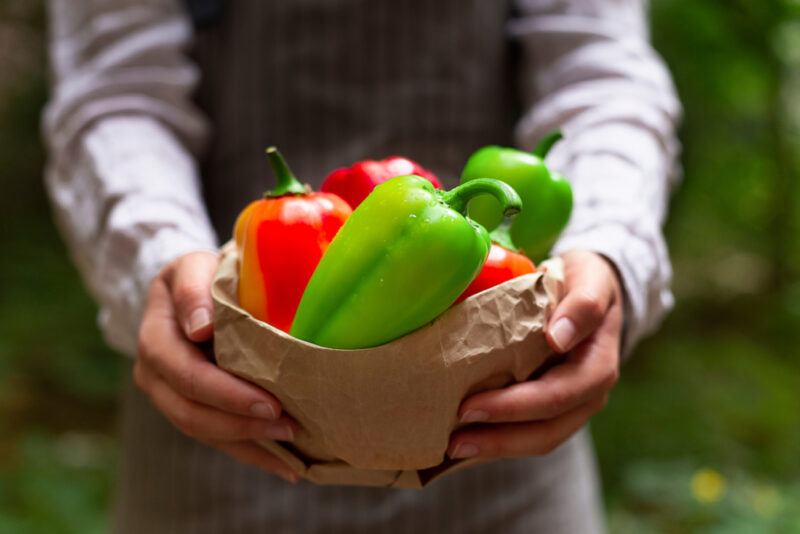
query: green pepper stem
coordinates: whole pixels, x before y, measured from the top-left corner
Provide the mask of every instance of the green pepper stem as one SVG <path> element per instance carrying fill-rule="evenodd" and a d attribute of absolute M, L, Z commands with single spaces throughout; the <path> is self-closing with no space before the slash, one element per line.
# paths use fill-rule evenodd
<path fill-rule="evenodd" d="M 286 162 L 276 147 L 272 146 L 266 149 L 267 158 L 274 173 L 277 179 L 277 184 L 275 188 L 265 193 L 265 197 L 277 197 L 289 194 L 301 194 L 305 192 L 305 187 L 294 175 L 288 166 Z"/>
<path fill-rule="evenodd" d="M 520 249 L 513 242 L 510 235 L 510 229 L 511 225 L 508 221 L 504 221 L 489 234 L 493 242 L 513 252 L 520 252 Z"/>
<path fill-rule="evenodd" d="M 560 130 L 556 130 L 547 134 L 541 139 L 533 150 L 533 154 L 537 156 L 541 159 L 545 159 L 545 158 L 553 146 L 564 137 Z"/>
<path fill-rule="evenodd" d="M 449 191 L 441 193 L 441 199 L 453 209 L 465 215 L 467 206 L 471 199 L 480 194 L 489 194 L 498 200 L 501 205 L 504 216 L 512 216 L 522 210 L 522 201 L 514 189 L 506 183 L 499 180 L 488 178 L 477 178 L 466 182 Z"/>

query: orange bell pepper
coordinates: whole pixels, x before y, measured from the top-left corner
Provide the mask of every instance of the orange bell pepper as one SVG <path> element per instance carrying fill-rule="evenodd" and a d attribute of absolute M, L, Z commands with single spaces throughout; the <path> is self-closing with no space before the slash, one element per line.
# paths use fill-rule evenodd
<path fill-rule="evenodd" d="M 238 292 L 239 304 L 254 317 L 284 331 L 289 331 L 303 293 L 324 252 L 352 211 L 346 202 L 334 194 L 312 192 L 309 186 L 301 184 L 293 174 L 276 148 L 270 147 L 266 153 L 278 182 L 277 187 L 249 205 L 240 214 L 234 226 L 234 237 L 239 255 L 239 277 Z"/>

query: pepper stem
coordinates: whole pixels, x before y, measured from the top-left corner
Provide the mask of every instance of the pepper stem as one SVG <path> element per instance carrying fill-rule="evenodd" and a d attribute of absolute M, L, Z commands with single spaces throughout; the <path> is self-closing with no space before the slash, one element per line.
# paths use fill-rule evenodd
<path fill-rule="evenodd" d="M 540 140 L 534 149 L 532 153 L 543 160 L 547 155 L 553 146 L 564 137 L 560 130 L 556 130 L 547 134 L 542 138 Z"/>
<path fill-rule="evenodd" d="M 274 173 L 277 179 L 277 184 L 275 188 L 265 193 L 265 197 L 277 197 L 289 194 L 301 194 L 305 192 L 305 187 L 294 175 L 288 166 L 286 162 L 276 147 L 272 146 L 266 149 L 267 158 Z"/>
<path fill-rule="evenodd" d="M 514 252 L 520 252 L 520 249 L 513 242 L 510 235 L 510 229 L 511 225 L 508 221 L 504 221 L 490 233 L 492 241 L 505 248 Z"/>
<path fill-rule="evenodd" d="M 488 194 L 496 198 L 501 205 L 504 216 L 513 216 L 522 210 L 522 201 L 514 189 L 506 183 L 499 180 L 488 178 L 477 178 L 466 182 L 449 191 L 443 192 L 441 196 L 442 200 L 453 209 L 465 215 L 469 201 L 476 196 L 482 194 Z"/>

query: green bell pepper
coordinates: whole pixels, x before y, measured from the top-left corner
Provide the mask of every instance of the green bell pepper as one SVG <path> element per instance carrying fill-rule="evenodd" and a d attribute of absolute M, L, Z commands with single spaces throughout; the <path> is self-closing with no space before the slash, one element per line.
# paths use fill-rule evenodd
<path fill-rule="evenodd" d="M 532 153 L 496 146 L 483 147 L 471 155 L 462 171 L 461 182 L 465 183 L 478 178 L 488 177 L 502 180 L 512 186 L 522 198 L 525 209 L 511 224 L 507 230 L 513 243 L 529 257 L 537 263 L 546 258 L 558 237 L 568 222 L 571 213 L 573 200 L 571 186 L 562 176 L 549 170 L 543 161 L 551 147 L 562 137 L 560 132 L 554 132 L 544 137 Z M 499 236 L 506 230 L 500 226 L 503 219 L 501 207 L 495 199 L 487 195 L 481 195 L 470 201 L 468 215 L 491 231 L 496 229 Z"/>
<path fill-rule="evenodd" d="M 502 213 L 512 215 L 521 209 L 521 199 L 509 185 L 494 179 L 476 179 L 448 191 L 436 190 L 429 180 L 413 175 L 395 177 L 379 185 L 358 207 L 339 231 L 320 261 L 302 297 L 290 333 L 299 339 L 330 348 L 353 349 L 377 346 L 402 336 L 430 322 L 449 307 L 480 272 L 492 244 L 485 228 L 465 216 L 467 204 L 475 195 L 487 193 L 497 199 Z"/>

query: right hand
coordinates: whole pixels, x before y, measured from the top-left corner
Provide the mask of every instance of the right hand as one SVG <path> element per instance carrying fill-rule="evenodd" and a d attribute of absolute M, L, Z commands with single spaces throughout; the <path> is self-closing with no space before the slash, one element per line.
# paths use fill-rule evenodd
<path fill-rule="evenodd" d="M 213 305 L 210 293 L 211 283 L 219 261 L 218 256 L 210 252 L 195 252 L 181 256 L 166 266 L 151 283 L 139 334 L 139 349 L 133 372 L 135 383 L 161 412 L 184 434 L 219 450 L 240 461 L 273 473 L 290 482 L 295 482 L 300 478 L 287 464 L 257 444 L 257 440 L 292 440 L 297 423 L 282 414 L 280 402 L 267 392 L 224 371 L 209 361 L 195 343 L 208 341 L 213 335 L 212 315 Z"/>

